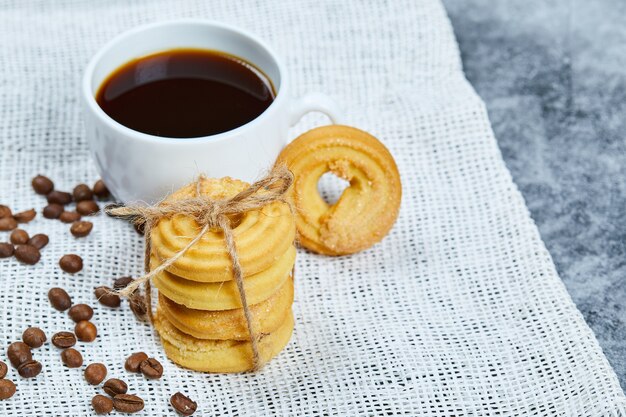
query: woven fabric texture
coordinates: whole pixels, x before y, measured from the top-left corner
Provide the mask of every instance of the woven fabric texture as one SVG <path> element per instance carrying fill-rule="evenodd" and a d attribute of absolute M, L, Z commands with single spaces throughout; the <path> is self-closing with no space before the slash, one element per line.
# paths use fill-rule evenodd
<path fill-rule="evenodd" d="M 0 261 L 0 339 L 2 347 L 18 339 L 27 325 L 41 326 L 48 335 L 74 327 L 67 315 L 51 309 L 46 294 L 53 285 L 66 288 L 75 301 L 93 304 L 99 333 L 96 342 L 77 344 L 87 363 L 103 361 L 109 368 L 109 376 L 127 380 L 130 390 L 146 400 L 145 416 L 173 415 L 168 397 L 179 390 L 199 402 L 198 416 L 298 415 L 515 416 L 626 416 L 626 399 L 595 338 L 565 290 L 524 203 L 503 162 L 482 103 L 464 77 L 453 32 L 442 5 L 437 0 L 353 1 L 219 1 L 213 0 L 85 1 L 0 0 L 0 202 L 18 211 L 35 207 L 40 215 L 24 229 L 49 234 L 51 241 L 37 266 L 23 266 L 13 259 Z M 405 191 L 398 223 L 384 241 L 371 249 L 349 257 L 331 258 L 298 251 L 295 308 L 296 328 L 289 346 L 257 375 L 209 375 L 182 370 L 166 359 L 153 329 L 135 320 L 126 303 L 118 310 L 97 305 L 92 289 L 123 275 L 141 274 L 143 242 L 129 224 L 100 215 L 94 217 L 94 231 L 84 240 L 71 237 L 68 225 L 41 217 L 45 199 L 32 193 L 30 179 L 39 172 L 50 176 L 61 190 L 98 179 L 84 137 L 79 96 L 82 71 L 92 54 L 110 38 L 139 24 L 178 17 L 215 19 L 244 27 L 268 41 L 284 57 L 298 93 L 326 91 L 344 107 L 344 122 L 367 130 L 383 140 L 397 159 Z M 48 344 L 34 353 L 45 369 L 36 379 L 21 379 L 12 368 L 7 376 L 18 383 L 16 396 L 0 403 L 0 416 L 91 415 L 90 399 L 101 389 L 85 384 L 82 369 L 64 369 L 57 349 Z M 153 382 L 122 369 L 125 356 L 142 349 L 162 361 L 166 370 L 163 379 Z M 85 259 L 85 270 L 73 276 L 61 271 L 56 262 L 64 253 L 77 253 Z M 292 131 L 292 136 L 327 120 L 311 114 Z M 333 193 L 334 182 L 324 182 L 325 192 Z M 7 232 L 0 232 L 0 241 L 8 240 Z"/>

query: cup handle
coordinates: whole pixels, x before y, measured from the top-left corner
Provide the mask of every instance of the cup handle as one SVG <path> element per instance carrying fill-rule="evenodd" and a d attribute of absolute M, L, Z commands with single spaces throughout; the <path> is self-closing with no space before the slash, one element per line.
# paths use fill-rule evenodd
<path fill-rule="evenodd" d="M 304 115 L 310 112 L 315 111 L 321 112 L 331 119 L 332 123 L 334 124 L 338 123 L 340 111 L 339 107 L 335 101 L 327 95 L 320 93 L 309 93 L 296 100 L 290 112 L 291 114 L 289 122 L 291 126 L 295 125 Z"/>

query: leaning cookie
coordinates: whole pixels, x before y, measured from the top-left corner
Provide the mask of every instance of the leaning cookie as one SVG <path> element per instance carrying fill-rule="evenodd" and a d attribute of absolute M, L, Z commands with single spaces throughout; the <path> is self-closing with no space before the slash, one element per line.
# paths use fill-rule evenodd
<path fill-rule="evenodd" d="M 308 131 L 289 144 L 279 155 L 277 164 L 286 164 L 296 177 L 289 196 L 296 208 L 296 223 L 300 245 L 315 252 L 328 255 L 341 255 L 354 253 L 365 249 L 380 241 L 390 230 L 398 215 L 402 193 L 399 173 L 393 157 L 380 141 L 366 132 L 352 127 L 337 125 L 330 125 Z M 320 177 L 327 172 L 331 172 L 350 183 L 336 203 L 330 205 L 320 196 L 317 186 Z"/>

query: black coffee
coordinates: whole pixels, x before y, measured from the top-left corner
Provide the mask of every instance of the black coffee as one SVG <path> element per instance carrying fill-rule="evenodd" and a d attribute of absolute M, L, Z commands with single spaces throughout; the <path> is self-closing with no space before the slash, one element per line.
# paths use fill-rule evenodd
<path fill-rule="evenodd" d="M 114 71 L 101 85 L 96 95 L 96 99 L 101 108 L 113 119 L 131 129 L 156 136 L 179 138 L 191 138 L 211 135 L 228 131 L 243 125 L 259 116 L 273 101 L 275 94 L 270 80 L 262 71 L 240 58 L 216 51 L 192 49 L 176 49 L 150 55 L 131 61 Z"/>

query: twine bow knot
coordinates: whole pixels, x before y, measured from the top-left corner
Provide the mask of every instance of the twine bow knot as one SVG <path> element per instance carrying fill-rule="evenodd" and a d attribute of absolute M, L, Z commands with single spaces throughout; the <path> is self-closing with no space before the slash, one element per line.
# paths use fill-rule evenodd
<path fill-rule="evenodd" d="M 259 370 L 262 366 L 258 345 L 260 337 L 256 331 L 244 289 L 243 274 L 234 239 L 229 216 L 241 214 L 251 210 L 256 210 L 276 201 L 286 202 L 285 195 L 293 181 L 293 174 L 283 165 L 275 167 L 267 176 L 230 198 L 219 200 L 213 199 L 201 193 L 202 175 L 196 181 L 196 197 L 174 200 L 167 200 L 152 206 L 125 205 L 109 206 L 104 209 L 109 216 L 131 219 L 138 225 L 144 228 L 146 242 L 145 247 L 145 274 L 117 293 L 126 297 L 135 297 L 139 285 L 145 285 L 147 311 L 151 320 L 150 283 L 151 279 L 172 265 L 212 229 L 222 229 L 227 250 L 232 263 L 233 274 L 238 290 L 251 343 L 253 358 L 253 370 Z M 198 234 L 183 248 L 171 257 L 162 261 L 157 268 L 150 270 L 151 240 L 151 231 L 161 219 L 168 218 L 180 214 L 193 218 L 200 228 Z"/>

